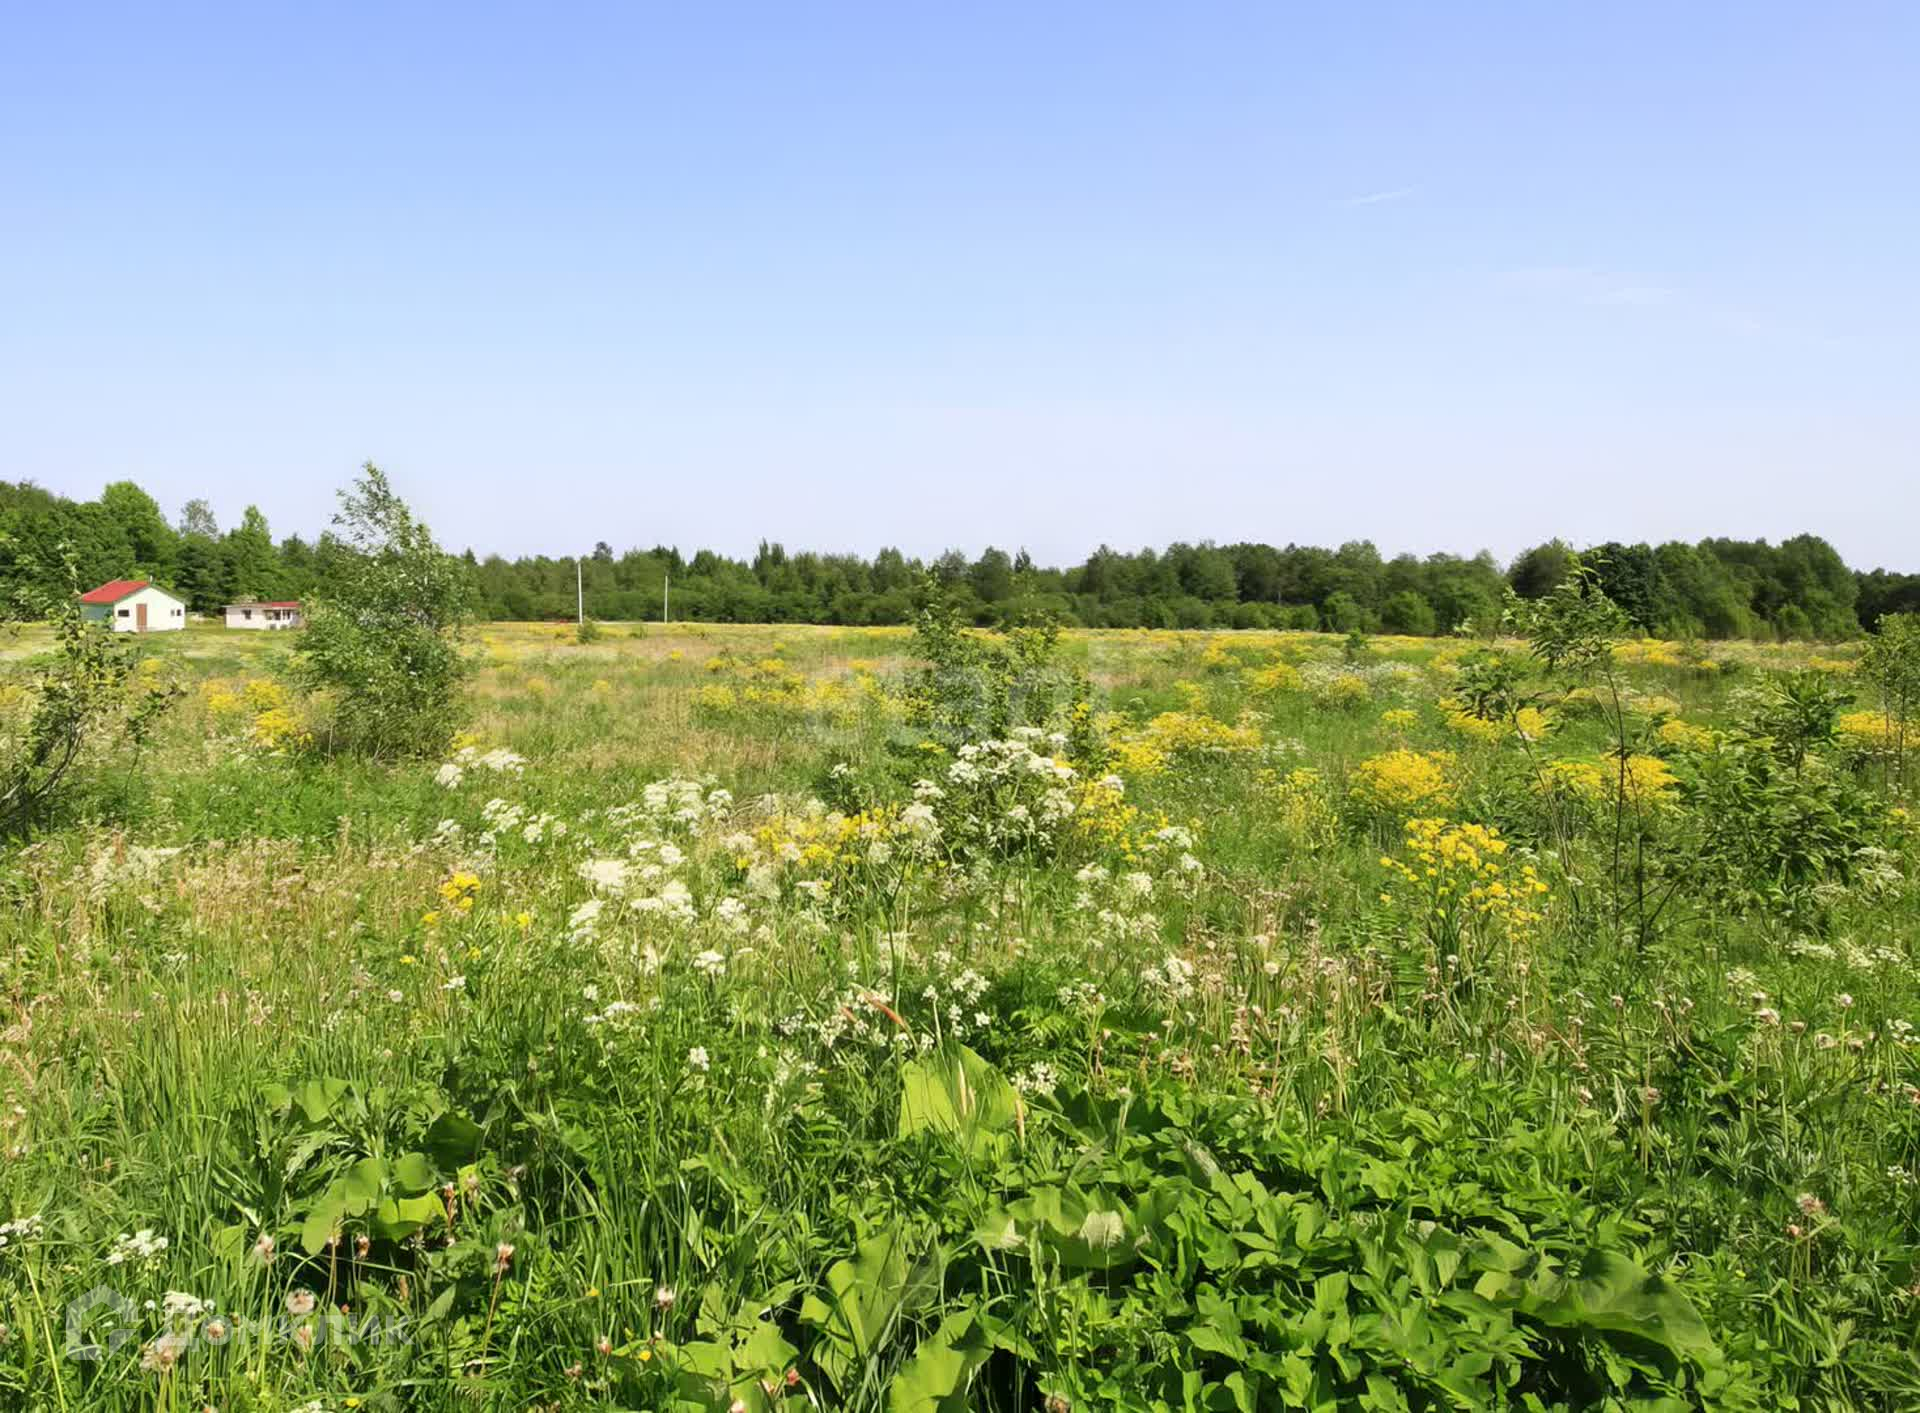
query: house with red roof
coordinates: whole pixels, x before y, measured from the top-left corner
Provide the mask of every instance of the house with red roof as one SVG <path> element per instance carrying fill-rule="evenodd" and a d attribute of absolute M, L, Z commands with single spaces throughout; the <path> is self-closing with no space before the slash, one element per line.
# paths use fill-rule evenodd
<path fill-rule="evenodd" d="M 225 606 L 225 623 L 228 628 L 251 629 L 282 629 L 299 627 L 303 624 L 300 601 L 239 601 Z"/>
<path fill-rule="evenodd" d="M 186 607 L 183 601 L 147 580 L 124 579 L 110 581 L 79 596 L 83 617 L 90 621 L 109 624 L 115 632 L 181 631 L 186 625 Z"/>

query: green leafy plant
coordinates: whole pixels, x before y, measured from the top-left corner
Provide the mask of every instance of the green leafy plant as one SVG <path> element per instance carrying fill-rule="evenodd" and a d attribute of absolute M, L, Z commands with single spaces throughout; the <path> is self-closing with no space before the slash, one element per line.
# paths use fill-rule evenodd
<path fill-rule="evenodd" d="M 71 555 L 64 556 L 66 591 L 49 595 L 36 592 L 28 582 L 6 607 L 5 620 L 13 625 L 42 615 L 52 621 L 54 650 L 38 661 L 14 702 L 0 712 L 0 833 L 17 833 L 45 814 L 89 748 L 123 745 L 138 749 L 181 691 L 171 677 L 140 674 L 141 655 L 132 642 L 106 625 L 86 621 L 78 604 L 79 587 Z"/>
<path fill-rule="evenodd" d="M 334 537 L 323 546 L 324 581 L 306 608 L 307 623 L 292 667 L 297 680 L 308 689 L 329 694 L 333 703 L 332 744 L 381 757 L 430 755 L 444 750 L 458 726 L 458 691 L 468 669 L 460 653 L 459 633 L 468 616 L 468 584 L 459 563 L 440 549 L 427 526 L 416 519 L 378 468 L 368 462 L 353 487 L 341 493 Z"/>

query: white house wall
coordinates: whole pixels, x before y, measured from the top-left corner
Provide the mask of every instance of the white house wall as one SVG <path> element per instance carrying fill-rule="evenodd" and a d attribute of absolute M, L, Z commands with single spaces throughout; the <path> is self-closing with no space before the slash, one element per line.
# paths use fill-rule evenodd
<path fill-rule="evenodd" d="M 146 632 L 183 630 L 186 625 L 185 605 L 159 589 L 149 586 L 105 607 L 109 616 L 108 620 L 115 632 L 139 632 L 138 605 L 144 602 L 147 607 Z"/>

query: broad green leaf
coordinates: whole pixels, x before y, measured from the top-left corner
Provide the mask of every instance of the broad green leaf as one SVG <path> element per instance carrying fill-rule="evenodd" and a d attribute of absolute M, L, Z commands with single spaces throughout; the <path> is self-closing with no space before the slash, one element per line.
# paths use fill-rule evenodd
<path fill-rule="evenodd" d="M 411 1152 L 403 1155 L 394 1163 L 391 1178 L 396 1188 L 405 1193 L 412 1194 L 426 1191 L 435 1185 L 435 1173 L 430 1161 L 423 1153 Z"/>
<path fill-rule="evenodd" d="M 930 1131 L 948 1136 L 972 1157 L 987 1157 L 997 1151 L 1001 1137 L 1014 1129 L 1018 1105 L 1016 1092 L 992 1065 L 966 1046 L 954 1045 L 901 1066 L 902 1092 L 898 1134 L 903 1138 Z"/>
<path fill-rule="evenodd" d="M 445 1170 L 452 1170 L 473 1159 L 477 1154 L 483 1133 L 480 1127 L 464 1114 L 450 1110 L 438 1116 L 429 1127 L 424 1144 L 425 1151 Z"/>
<path fill-rule="evenodd" d="M 936 1332 L 921 1343 L 912 1358 L 898 1371 L 888 1389 L 889 1413 L 961 1413 L 967 1406 L 966 1393 L 973 1376 L 991 1354 L 994 1346 L 969 1310 L 948 1316 Z"/>

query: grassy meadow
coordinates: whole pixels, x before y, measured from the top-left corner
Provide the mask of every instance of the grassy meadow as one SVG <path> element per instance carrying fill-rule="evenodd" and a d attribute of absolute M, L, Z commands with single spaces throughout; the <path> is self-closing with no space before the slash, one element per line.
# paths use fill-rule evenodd
<path fill-rule="evenodd" d="M 1471 643 L 1260 632 L 1068 631 L 1017 730 L 968 737 L 914 695 L 909 630 L 745 627 L 491 625 L 476 631 L 461 739 L 446 760 L 386 765 L 327 754 L 324 721 L 275 677 L 294 637 L 203 628 L 147 639 L 142 673 L 185 689 L 152 741 L 93 759 L 64 813 L 0 858 L 0 1405 L 41 1410 L 752 1409 L 1888 1409 L 1920 1407 L 1919 827 L 1903 804 L 1909 767 L 1846 647 L 1624 642 L 1582 682 L 1542 673 L 1515 712 L 1475 715 Z M 31 633 L 0 645 L 0 685 L 45 645 Z"/>

